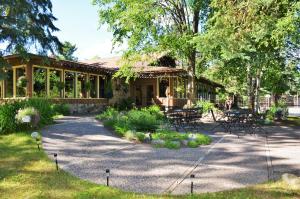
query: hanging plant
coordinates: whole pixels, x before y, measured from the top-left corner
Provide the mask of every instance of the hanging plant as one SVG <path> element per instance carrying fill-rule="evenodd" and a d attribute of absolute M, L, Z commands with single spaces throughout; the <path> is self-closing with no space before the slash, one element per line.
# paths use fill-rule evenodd
<path fill-rule="evenodd" d="M 28 81 L 25 76 L 20 76 L 17 81 L 17 87 L 22 88 L 26 88 Z"/>
<path fill-rule="evenodd" d="M 85 91 L 89 92 L 91 90 L 92 86 L 91 82 L 85 82 L 84 87 Z"/>
<path fill-rule="evenodd" d="M 56 82 L 56 86 L 58 89 L 59 90 L 63 90 L 65 87 L 65 83 L 63 82 Z"/>

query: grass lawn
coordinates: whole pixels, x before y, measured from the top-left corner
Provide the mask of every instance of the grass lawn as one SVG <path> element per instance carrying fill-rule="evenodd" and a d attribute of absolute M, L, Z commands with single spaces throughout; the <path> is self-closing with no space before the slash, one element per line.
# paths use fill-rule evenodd
<path fill-rule="evenodd" d="M 283 121 L 284 124 L 287 124 L 293 126 L 300 127 L 300 117 L 292 116 L 294 117 L 291 116 L 289 117 L 288 118 L 288 119 Z"/>
<path fill-rule="evenodd" d="M 35 143 L 31 138 L 29 134 L 23 133 L 17 133 L 9 135 L 0 136 L 0 199 L 9 198 L 56 198 L 124 198 L 204 198 L 239 198 L 244 199 L 249 198 L 265 198 L 269 199 L 278 198 L 300 198 L 300 190 L 293 190 L 281 181 L 273 183 L 268 183 L 247 188 L 215 193 L 211 193 L 191 196 L 160 196 L 142 195 L 124 192 L 117 189 L 109 188 L 84 181 L 72 176 L 64 171 L 56 172 L 54 163 L 49 160 L 43 151 L 38 151 Z"/>

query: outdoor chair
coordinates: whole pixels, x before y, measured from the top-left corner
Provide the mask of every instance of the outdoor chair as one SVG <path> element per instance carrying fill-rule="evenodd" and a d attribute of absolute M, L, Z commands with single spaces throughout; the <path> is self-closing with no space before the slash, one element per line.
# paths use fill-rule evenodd
<path fill-rule="evenodd" d="M 224 132 L 228 132 L 231 133 L 230 128 L 230 123 L 227 119 L 226 121 L 226 117 L 225 115 L 222 117 L 218 119 L 216 117 L 213 110 L 211 109 L 210 111 L 212 115 L 214 122 L 218 124 L 212 128 L 211 131 L 212 131 L 217 128 L 220 127 L 221 127 L 226 131 Z"/>

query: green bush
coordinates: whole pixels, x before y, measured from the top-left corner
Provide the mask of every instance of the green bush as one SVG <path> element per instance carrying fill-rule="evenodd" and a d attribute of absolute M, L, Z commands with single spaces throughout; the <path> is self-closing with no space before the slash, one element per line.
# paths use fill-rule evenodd
<path fill-rule="evenodd" d="M 208 136 L 203 134 L 197 134 L 196 137 L 195 141 L 196 141 L 198 145 L 207 145 L 211 143 L 212 141 L 211 137 Z"/>
<path fill-rule="evenodd" d="M 275 120 L 276 119 L 280 119 L 278 120 L 285 119 L 288 117 L 288 108 L 286 102 L 284 100 L 280 100 L 277 105 L 277 107 L 274 103 L 269 109 L 268 111 L 267 109 L 266 115 L 266 119 L 270 120 L 271 121 Z"/>
<path fill-rule="evenodd" d="M 141 142 L 145 142 L 143 141 L 145 140 L 146 136 L 145 134 L 141 132 L 137 132 L 136 135 L 137 139 Z"/>
<path fill-rule="evenodd" d="M 168 141 L 166 140 L 171 141 L 177 141 L 184 140 L 188 139 L 188 135 L 186 134 L 181 133 L 179 132 L 168 130 L 160 130 L 152 134 L 153 139 L 158 139 Z"/>
<path fill-rule="evenodd" d="M 15 118 L 16 115 L 18 110 L 24 107 L 24 102 L 12 102 L 14 103 L 10 103 L 2 104 L 0 107 L 0 134 L 4 134 L 11 133 L 17 130 L 18 130 L 18 126 L 17 122 Z M 20 128 L 19 130 L 21 130 Z"/>
<path fill-rule="evenodd" d="M 134 104 L 134 100 L 131 98 L 128 98 L 120 100 L 120 102 L 116 103 L 115 106 L 119 111 L 128 110 L 132 109 Z"/>
<path fill-rule="evenodd" d="M 188 142 L 187 146 L 191 148 L 197 148 L 199 146 L 198 142 L 195 141 L 195 140 L 192 140 L 188 141 Z"/>
<path fill-rule="evenodd" d="M 158 122 L 155 116 L 146 111 L 133 109 L 127 113 L 129 125 L 137 131 L 150 132 L 154 132 L 158 127 Z"/>
<path fill-rule="evenodd" d="M 36 109 L 40 114 L 41 119 L 40 120 L 40 124 L 43 125 L 47 125 L 52 123 L 53 121 L 53 117 L 55 114 L 53 110 L 52 109 L 51 103 L 48 99 L 42 98 L 30 98 L 32 99 L 28 99 L 25 103 L 25 107 L 32 107 Z"/>
<path fill-rule="evenodd" d="M 16 118 L 18 124 L 23 127 L 25 127 L 21 129 L 29 129 L 31 127 L 38 127 L 40 119 L 40 115 L 38 111 L 35 108 L 31 107 L 26 107 L 28 108 L 19 109 L 15 117 L 15 120 Z M 24 121 L 23 121 L 25 117 L 29 117 L 30 119 L 29 123 L 24 123 Z"/>
<path fill-rule="evenodd" d="M 97 119 L 106 120 L 113 119 L 117 117 L 119 113 L 116 109 L 112 107 L 108 107 L 107 109 L 100 114 L 96 116 Z"/>
<path fill-rule="evenodd" d="M 142 111 L 148 112 L 156 117 L 157 120 L 160 120 L 164 118 L 164 116 L 160 109 L 161 108 L 157 105 L 154 105 L 150 106 L 146 108 L 142 109 Z"/>
<path fill-rule="evenodd" d="M 136 139 L 136 135 L 135 132 L 134 132 L 130 130 L 129 130 L 125 132 L 124 137 L 128 140 L 135 140 Z"/>
<path fill-rule="evenodd" d="M 180 143 L 177 141 L 171 141 L 167 140 L 165 143 L 164 147 L 171 149 L 179 149 L 180 147 Z"/>
<path fill-rule="evenodd" d="M 70 109 L 71 109 L 69 105 L 65 104 L 54 104 L 52 105 L 52 109 L 54 113 L 54 114 L 59 115 L 63 115 L 67 116 L 65 115 L 70 115 Z"/>
<path fill-rule="evenodd" d="M 196 107 L 201 108 L 202 108 L 203 112 L 203 113 L 207 113 L 211 110 L 214 110 L 215 109 L 214 104 L 207 100 L 200 100 L 196 102 Z"/>

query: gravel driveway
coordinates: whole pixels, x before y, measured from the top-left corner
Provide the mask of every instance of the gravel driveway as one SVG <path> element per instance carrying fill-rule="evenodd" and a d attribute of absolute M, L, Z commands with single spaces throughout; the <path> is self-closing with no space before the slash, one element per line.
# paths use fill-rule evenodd
<path fill-rule="evenodd" d="M 100 184 L 106 184 L 105 169 L 111 169 L 110 185 L 128 191 L 157 194 L 161 193 L 184 194 L 190 192 L 190 174 L 195 174 L 194 187 L 194 192 L 210 192 L 242 187 L 268 180 L 268 172 L 267 167 L 273 164 L 272 176 L 278 176 L 284 172 L 290 171 L 294 173 L 299 171 L 300 162 L 299 158 L 300 154 L 299 130 L 278 127 L 268 129 L 271 135 L 266 146 L 266 139 L 258 136 L 244 136 L 237 139 L 237 136 L 220 133 L 211 134 L 214 140 L 211 145 L 197 148 L 184 148 L 177 150 L 172 150 L 161 148 L 154 148 L 149 145 L 133 143 L 114 136 L 92 117 L 66 117 L 60 120 L 58 124 L 47 127 L 43 131 L 43 147 L 51 159 L 54 153 L 58 153 L 58 159 L 60 168 L 69 172 L 78 177 Z"/>

